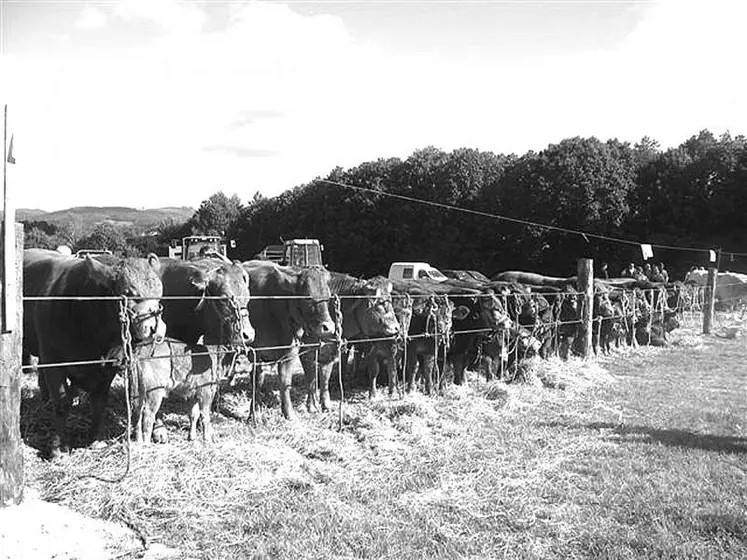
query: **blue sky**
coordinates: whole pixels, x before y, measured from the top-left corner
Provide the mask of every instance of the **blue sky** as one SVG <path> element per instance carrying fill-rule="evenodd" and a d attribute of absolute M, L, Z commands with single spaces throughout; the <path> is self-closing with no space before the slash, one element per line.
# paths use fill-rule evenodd
<path fill-rule="evenodd" d="M 747 11 L 740 1 L 635 0 L 451 1 L 240 1 L 112 0 L 103 2 L 6 0 L 0 6 L 3 54 L 0 64 L 0 96 L 9 106 L 17 164 L 10 171 L 16 205 L 51 210 L 76 205 L 195 206 L 219 189 L 248 200 L 257 190 L 270 197 L 340 166 L 349 167 L 377 157 L 403 157 L 430 144 L 446 150 L 462 147 L 519 154 L 577 135 L 635 142 L 647 134 L 665 147 L 676 145 L 705 127 L 716 133 L 747 133 L 743 63 L 747 51 L 740 33 Z"/>

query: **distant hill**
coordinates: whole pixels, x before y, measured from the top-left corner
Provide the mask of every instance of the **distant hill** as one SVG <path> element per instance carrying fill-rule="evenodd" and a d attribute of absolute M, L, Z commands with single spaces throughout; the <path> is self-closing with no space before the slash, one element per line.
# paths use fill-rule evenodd
<path fill-rule="evenodd" d="M 57 225 L 76 223 L 84 232 L 99 223 L 110 223 L 114 225 L 132 228 L 136 231 L 144 231 L 157 226 L 165 220 L 173 220 L 178 223 L 184 222 L 191 218 L 195 211 L 192 207 L 169 207 L 150 209 L 138 209 L 126 207 L 98 207 L 82 206 L 51 212 L 47 212 L 36 209 L 18 209 L 16 221 L 44 221 Z"/>

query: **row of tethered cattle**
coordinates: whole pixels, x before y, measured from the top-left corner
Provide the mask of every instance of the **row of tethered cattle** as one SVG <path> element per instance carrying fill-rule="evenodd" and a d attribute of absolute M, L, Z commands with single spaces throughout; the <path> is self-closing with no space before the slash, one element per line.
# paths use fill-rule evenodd
<path fill-rule="evenodd" d="M 218 383 L 230 374 L 238 355 L 246 355 L 251 363 L 277 366 L 282 414 L 292 418 L 291 383 L 298 356 L 306 374 L 308 408 L 330 409 L 329 381 L 342 347 L 356 349 L 354 362 L 368 373 L 370 395 L 376 394 L 377 381 L 387 381 L 390 393 L 397 388 L 401 371 L 408 392 L 422 379 L 427 394 L 439 389 L 448 368 L 457 384 L 465 382 L 465 368 L 481 368 L 488 377 L 509 375 L 523 358 L 537 353 L 544 357 L 554 353 L 566 357 L 575 350 L 582 300 L 574 289 L 575 278 L 555 278 L 520 272 L 504 272 L 488 283 L 453 280 L 441 283 L 391 281 L 383 277 L 361 279 L 319 268 L 291 268 L 264 261 L 232 262 L 215 255 L 191 262 L 155 257 L 122 259 L 109 256 L 79 259 L 43 249 L 27 249 L 24 254 L 24 364 L 32 364 L 31 356 L 36 356 L 41 396 L 54 402 L 55 420 L 49 445 L 53 457 L 66 448 L 65 425 L 75 387 L 89 392 L 92 412 L 90 439 L 98 437 L 111 383 L 117 372 L 129 367 L 138 440 L 151 441 L 155 419 L 163 397 L 173 392 L 192 401 L 190 437 L 195 437 L 198 419 L 202 419 L 204 437 L 211 440 L 210 409 Z M 677 326 L 677 312 L 690 303 L 690 294 L 680 282 L 666 286 L 621 279 L 595 282 L 593 300 L 594 348 L 605 350 L 622 343 L 665 344 L 666 333 Z"/>

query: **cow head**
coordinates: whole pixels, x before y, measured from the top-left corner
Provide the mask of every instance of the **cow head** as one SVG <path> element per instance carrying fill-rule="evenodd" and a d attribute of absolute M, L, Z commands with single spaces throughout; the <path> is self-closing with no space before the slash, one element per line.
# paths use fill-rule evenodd
<path fill-rule="evenodd" d="M 250 297 L 248 275 L 239 262 L 219 263 L 215 261 L 203 261 L 212 265 L 210 267 L 196 266 L 197 273 L 191 278 L 192 285 L 202 296 L 194 310 L 203 315 L 205 328 L 204 339 L 205 344 L 216 344 L 238 346 L 251 343 L 256 335 L 249 319 L 248 304 Z"/>
<path fill-rule="evenodd" d="M 489 289 L 479 296 L 480 311 L 485 324 L 492 329 L 506 329 L 512 327 L 512 322 L 499 296 L 491 289 Z"/>
<path fill-rule="evenodd" d="M 399 332 L 400 326 L 392 304 L 392 284 L 385 277 L 377 277 L 365 282 L 361 287 L 360 292 L 366 297 L 358 300 L 354 307 L 356 319 L 360 323 L 361 331 L 365 334 L 381 334 L 385 336 L 393 336 Z"/>
<path fill-rule="evenodd" d="M 331 293 L 329 285 L 330 275 L 328 271 L 321 267 L 310 267 L 302 270 L 299 274 L 296 286 L 296 294 L 304 297 L 298 301 L 298 310 L 300 317 L 294 318 L 306 334 L 316 338 L 325 338 L 335 333 L 335 324 L 329 312 L 329 302 L 331 298 Z"/>
<path fill-rule="evenodd" d="M 162 309 L 159 299 L 163 296 L 163 287 L 158 272 L 160 268 L 160 263 L 158 257 L 152 253 L 145 258 L 129 258 L 115 261 L 112 266 L 114 273 L 113 284 L 113 293 L 127 297 L 127 312 L 129 316 L 131 337 L 136 341 L 152 338 L 164 338 L 166 331 L 166 326 L 161 317 Z M 87 255 L 86 265 L 92 273 L 94 268 L 100 269 L 103 265 Z"/>
<path fill-rule="evenodd" d="M 677 311 L 668 310 L 664 312 L 664 319 L 663 323 L 664 331 L 668 333 L 680 327 L 680 324 Z"/>
<path fill-rule="evenodd" d="M 614 312 L 612 302 L 611 303 L 609 292 L 603 289 L 595 290 L 593 298 L 593 315 L 596 319 L 598 317 L 607 318 L 612 317 Z"/>

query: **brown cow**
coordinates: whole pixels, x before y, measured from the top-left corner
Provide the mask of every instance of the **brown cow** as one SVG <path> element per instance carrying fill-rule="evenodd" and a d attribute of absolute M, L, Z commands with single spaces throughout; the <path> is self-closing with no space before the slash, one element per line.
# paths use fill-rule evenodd
<path fill-rule="evenodd" d="M 330 287 L 332 293 L 340 298 L 340 311 L 342 315 L 342 338 L 349 340 L 396 336 L 399 332 L 399 324 L 392 305 L 392 284 L 388 279 L 379 276 L 369 280 L 358 279 L 345 274 L 331 272 Z M 329 381 L 334 367 L 337 362 L 337 345 L 328 341 L 316 352 L 308 352 L 301 355 L 301 360 L 306 376 L 308 385 L 307 396 L 307 405 L 310 410 L 316 410 L 320 404 L 322 410 L 330 410 Z M 303 342 L 311 344 L 320 342 L 320 338 L 312 335 L 306 335 Z M 317 387 L 317 367 L 319 371 L 319 382 Z"/>
<path fill-rule="evenodd" d="M 290 395 L 292 380 L 292 367 L 299 353 L 298 346 L 304 334 L 319 338 L 334 335 L 335 325 L 330 315 L 328 306 L 331 296 L 329 284 L 330 273 L 322 267 L 296 268 L 280 266 L 268 261 L 247 261 L 242 264 L 248 274 L 252 296 L 249 306 L 251 316 L 257 330 L 254 344 L 258 361 L 277 363 L 282 413 L 289 420 L 295 416 Z"/>
<path fill-rule="evenodd" d="M 24 297 L 41 296 L 52 298 L 93 298 L 84 300 L 62 299 L 36 300 L 26 299 L 24 306 L 24 356 L 37 355 L 40 365 L 68 362 L 101 360 L 113 346 L 121 343 L 120 301 L 115 298 L 127 296 L 127 311 L 130 321 L 130 334 L 135 341 L 163 335 L 166 327 L 160 317 L 161 309 L 159 301 L 163 288 L 158 275 L 159 260 L 153 253 L 146 259 L 115 259 L 105 264 L 89 257 L 78 259 L 41 249 L 29 249 L 24 252 Z M 55 406 L 55 426 L 50 442 L 50 454 L 56 458 L 67 446 L 65 424 L 72 402 L 71 386 L 83 389 L 90 394 L 92 418 L 89 436 L 92 441 L 98 437 L 114 371 L 98 364 L 41 368 L 39 376 Z"/>
<path fill-rule="evenodd" d="M 203 344 L 239 347 L 251 343 L 255 335 L 247 310 L 250 294 L 247 274 L 238 261 L 232 262 L 211 258 L 188 261 L 173 259 L 162 259 L 160 276 L 163 283 L 164 301 L 164 320 L 167 325 L 167 335 L 190 344 L 196 344 L 202 336 Z"/>

